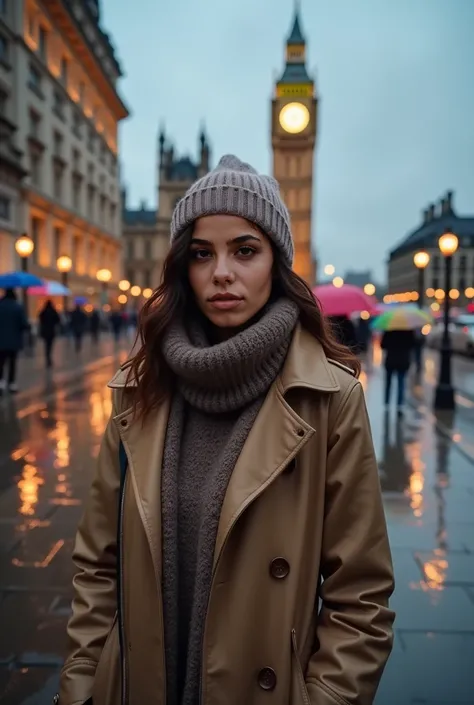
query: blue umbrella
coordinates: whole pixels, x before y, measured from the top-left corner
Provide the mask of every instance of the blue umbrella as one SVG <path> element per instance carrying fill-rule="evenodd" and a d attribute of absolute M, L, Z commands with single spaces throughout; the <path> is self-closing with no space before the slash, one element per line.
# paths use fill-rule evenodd
<path fill-rule="evenodd" d="M 0 288 L 4 289 L 13 288 L 23 288 L 23 289 L 35 286 L 39 286 L 43 285 L 42 279 L 30 273 L 21 271 L 15 271 L 0 275 Z"/>

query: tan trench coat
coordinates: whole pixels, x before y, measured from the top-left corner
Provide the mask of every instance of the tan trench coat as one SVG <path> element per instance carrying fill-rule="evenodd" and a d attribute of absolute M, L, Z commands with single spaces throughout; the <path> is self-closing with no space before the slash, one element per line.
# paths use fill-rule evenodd
<path fill-rule="evenodd" d="M 328 360 L 314 338 L 298 326 L 282 373 L 271 387 L 234 470 L 223 505 L 215 550 L 214 572 L 203 643 L 201 705 L 370 705 L 391 647 L 393 614 L 387 607 L 394 584 L 377 468 L 361 384 L 346 370 Z M 75 597 L 69 629 L 71 652 L 62 672 L 59 702 L 63 705 L 82 703 L 92 696 L 94 705 L 166 705 L 161 584 L 160 470 L 168 412 L 166 403 L 143 424 L 134 420 L 124 392 L 125 373 L 120 370 L 108 385 L 113 389 L 114 409 L 101 448 L 98 470 L 77 536 L 75 556 L 78 572 L 74 581 Z M 122 618 L 117 618 L 116 559 L 119 481 L 118 446 L 122 439 L 129 462 L 123 499 Z M 123 636 L 123 696 L 119 631 Z"/>

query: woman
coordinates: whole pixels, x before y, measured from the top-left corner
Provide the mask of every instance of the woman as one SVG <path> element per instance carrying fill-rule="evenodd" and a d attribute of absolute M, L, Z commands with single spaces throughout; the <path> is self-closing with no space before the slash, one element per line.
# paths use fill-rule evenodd
<path fill-rule="evenodd" d="M 40 325 L 39 332 L 44 341 L 45 347 L 46 368 L 52 367 L 52 352 L 54 341 L 60 325 L 60 318 L 58 313 L 51 300 L 47 300 L 39 315 L 39 321 Z"/>
<path fill-rule="evenodd" d="M 111 380 L 115 407 L 101 449 L 98 471 L 76 541 L 73 613 L 69 625 L 70 653 L 61 676 L 61 704 L 70 705 L 91 699 L 97 705 L 205 705 L 314 704 L 371 703 L 392 644 L 392 613 L 387 606 L 394 582 L 376 464 L 356 359 L 330 337 L 308 286 L 291 271 L 293 248 L 288 215 L 275 181 L 229 155 L 214 170 L 195 183 L 176 207 L 171 225 L 171 249 L 165 264 L 163 282 L 142 310 L 139 333 L 142 346 L 132 361 Z"/>

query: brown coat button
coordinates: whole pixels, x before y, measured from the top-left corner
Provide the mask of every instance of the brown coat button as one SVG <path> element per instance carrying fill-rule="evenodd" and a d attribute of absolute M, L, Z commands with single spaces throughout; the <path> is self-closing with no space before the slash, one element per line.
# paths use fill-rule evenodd
<path fill-rule="evenodd" d="M 120 423 L 121 423 L 122 427 L 126 427 L 128 425 L 128 421 L 126 419 L 122 419 Z"/>
<path fill-rule="evenodd" d="M 299 437 L 303 437 L 305 434 L 305 432 L 303 428 L 299 428 L 298 430 L 297 428 L 297 434 Z"/>
<path fill-rule="evenodd" d="M 290 571 L 290 567 L 288 561 L 282 557 L 278 557 L 273 559 L 270 565 L 270 572 L 272 577 L 279 580 L 283 579 L 287 577 Z"/>
<path fill-rule="evenodd" d="M 276 687 L 277 679 L 275 672 L 272 668 L 268 667 L 264 667 L 259 673 L 258 678 L 258 683 L 260 687 L 264 690 L 271 691 Z"/>

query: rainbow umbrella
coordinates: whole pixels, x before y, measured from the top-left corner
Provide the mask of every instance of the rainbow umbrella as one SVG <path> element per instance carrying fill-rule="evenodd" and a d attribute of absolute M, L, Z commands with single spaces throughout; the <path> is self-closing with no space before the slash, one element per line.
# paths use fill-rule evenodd
<path fill-rule="evenodd" d="M 420 329 L 427 324 L 433 323 L 431 315 L 418 308 L 407 306 L 405 307 L 400 307 L 388 310 L 375 318 L 372 324 L 372 328 L 379 331 L 410 330 Z"/>

